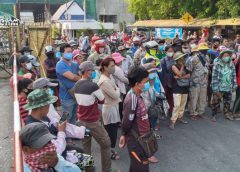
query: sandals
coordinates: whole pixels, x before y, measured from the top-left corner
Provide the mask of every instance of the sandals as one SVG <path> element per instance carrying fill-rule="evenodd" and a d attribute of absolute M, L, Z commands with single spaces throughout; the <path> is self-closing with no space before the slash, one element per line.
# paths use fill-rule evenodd
<path fill-rule="evenodd" d="M 117 152 L 116 152 L 113 150 L 111 150 L 112 156 L 111 154 L 111 159 L 114 160 L 119 160 L 120 158 L 120 157 Z"/>

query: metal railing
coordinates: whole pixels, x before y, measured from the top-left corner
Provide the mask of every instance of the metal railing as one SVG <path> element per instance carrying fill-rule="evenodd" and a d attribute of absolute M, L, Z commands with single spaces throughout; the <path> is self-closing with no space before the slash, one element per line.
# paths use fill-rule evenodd
<path fill-rule="evenodd" d="M 21 121 L 20 113 L 19 108 L 18 96 L 17 81 L 18 83 L 17 76 L 17 59 L 16 55 L 14 55 L 13 72 L 13 83 L 14 107 L 14 172 L 23 172 L 23 160 L 22 147 L 20 139 Z M 14 51 L 16 54 L 16 44 L 14 47 Z"/>

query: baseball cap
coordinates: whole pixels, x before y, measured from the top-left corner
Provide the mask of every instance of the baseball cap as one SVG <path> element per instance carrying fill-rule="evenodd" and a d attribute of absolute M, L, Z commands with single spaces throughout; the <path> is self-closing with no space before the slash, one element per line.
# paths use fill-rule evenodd
<path fill-rule="evenodd" d="M 24 55 L 20 57 L 18 61 L 20 63 L 29 63 L 30 61 L 29 57 Z"/>
<path fill-rule="evenodd" d="M 36 57 L 32 55 L 27 55 L 29 58 L 33 66 L 39 67 L 40 65 L 40 63 L 38 63 Z"/>
<path fill-rule="evenodd" d="M 90 70 L 94 70 L 94 66 L 92 62 L 90 61 L 86 61 L 82 63 L 81 63 L 79 67 L 81 72 L 89 71 Z"/>
<path fill-rule="evenodd" d="M 24 126 L 20 132 L 20 136 L 21 140 L 23 146 L 28 146 L 32 148 L 40 148 L 44 147 L 47 143 L 56 137 L 51 134 L 48 129 L 46 124 L 45 124 L 41 122 L 35 122 Z"/>
<path fill-rule="evenodd" d="M 38 89 L 39 87 L 39 89 L 47 86 L 51 87 L 55 87 L 59 84 L 55 83 L 53 83 L 48 80 L 50 79 L 44 78 L 40 78 L 36 80 L 33 82 L 33 89 Z"/>

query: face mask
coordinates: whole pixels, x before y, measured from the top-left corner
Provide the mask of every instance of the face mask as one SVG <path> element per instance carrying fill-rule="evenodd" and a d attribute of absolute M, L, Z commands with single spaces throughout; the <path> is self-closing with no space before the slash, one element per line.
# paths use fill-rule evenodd
<path fill-rule="evenodd" d="M 142 91 L 145 92 L 149 90 L 150 88 L 150 83 L 148 81 L 147 84 L 146 82 Z"/>
<path fill-rule="evenodd" d="M 109 75 L 110 74 L 114 74 L 115 72 L 115 67 L 113 68 L 108 68 Z"/>
<path fill-rule="evenodd" d="M 60 51 L 59 51 L 57 52 L 56 53 L 56 57 L 60 59 L 61 57 L 62 56 Z"/>
<path fill-rule="evenodd" d="M 169 57 L 173 57 L 174 53 L 172 52 L 168 52 L 166 55 Z"/>
<path fill-rule="evenodd" d="M 163 45 L 161 46 L 159 46 L 159 51 L 164 51 L 165 46 Z"/>
<path fill-rule="evenodd" d="M 196 44 L 190 44 L 191 49 L 195 48 L 196 46 Z"/>
<path fill-rule="evenodd" d="M 50 58 L 54 58 L 54 52 L 49 52 L 48 54 L 47 52 L 47 57 Z"/>
<path fill-rule="evenodd" d="M 30 62 L 28 63 L 27 63 L 25 67 L 27 70 L 31 70 L 32 68 L 32 63 Z"/>
<path fill-rule="evenodd" d="M 54 96 L 54 91 L 52 89 L 48 88 L 48 93 L 52 96 Z"/>
<path fill-rule="evenodd" d="M 150 49 L 150 53 L 151 55 L 155 55 L 157 52 L 158 51 L 154 49 Z"/>
<path fill-rule="evenodd" d="M 64 58 L 69 61 L 72 60 L 72 53 L 64 53 Z"/>
<path fill-rule="evenodd" d="M 31 55 L 31 53 L 29 52 L 24 52 L 25 57 L 26 56 Z"/>
<path fill-rule="evenodd" d="M 227 64 L 230 60 L 230 56 L 228 56 L 223 58 L 222 59 L 224 63 L 225 61 Z"/>
<path fill-rule="evenodd" d="M 216 49 L 220 46 L 217 45 L 214 45 L 213 48 Z"/>
<path fill-rule="evenodd" d="M 99 52 L 100 54 L 104 53 L 105 48 L 99 48 Z"/>
<path fill-rule="evenodd" d="M 149 75 L 149 79 L 151 80 L 155 79 L 155 75 L 156 74 L 152 73 L 150 74 Z"/>
<path fill-rule="evenodd" d="M 183 53 L 190 53 L 190 50 L 188 49 L 183 49 L 185 48 L 182 49 Z"/>
<path fill-rule="evenodd" d="M 91 79 L 95 79 L 96 77 L 96 72 L 94 71 L 92 71 L 90 77 Z"/>
<path fill-rule="evenodd" d="M 207 53 L 207 50 L 201 50 L 200 53 L 204 55 L 205 57 Z"/>

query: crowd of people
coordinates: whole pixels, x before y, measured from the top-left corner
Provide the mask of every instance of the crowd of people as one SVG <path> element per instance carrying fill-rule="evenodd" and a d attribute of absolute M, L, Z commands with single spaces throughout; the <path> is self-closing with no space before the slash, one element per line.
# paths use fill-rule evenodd
<path fill-rule="evenodd" d="M 240 34 L 236 35 L 236 39 L 230 44 L 228 39 L 216 35 L 212 39 L 203 34 L 200 39 L 196 36 L 188 34 L 181 39 L 177 36 L 172 40 L 150 38 L 133 31 L 131 35 L 114 33 L 110 36 L 96 34 L 91 38 L 82 34 L 78 41 L 67 41 L 63 39 L 45 47 L 46 59 L 40 64 L 32 54 L 32 50 L 28 47 L 23 47 L 17 56 L 18 60 L 18 94 L 20 113 L 22 120 L 23 128 L 21 132 L 21 138 L 24 154 L 24 171 L 70 171 L 93 170 L 94 162 L 91 150 L 93 137 L 100 147 L 102 170 L 104 172 L 119 171 L 111 167 L 111 160 L 122 160 L 116 149 L 116 144 L 119 137 L 119 147 L 122 148 L 127 145 L 130 158 L 130 172 L 149 172 L 149 163 L 157 163 L 158 159 L 154 155 L 157 150 L 156 139 L 162 138 L 158 133 L 160 120 L 169 120 L 169 129 L 174 131 L 177 121 L 185 125 L 190 121 L 183 115 L 189 111 L 191 121 L 207 119 L 206 107 L 211 108 L 211 121 L 216 122 L 218 118 L 217 114 L 221 112 L 220 105 L 223 99 L 223 114 L 227 120 L 240 120 Z M 46 78 L 42 77 L 39 68 L 41 64 L 46 72 Z M 235 100 L 232 107 L 233 94 L 236 90 Z M 72 144 L 79 141 L 83 144 Z M 120 129 L 121 135 L 117 136 Z"/>

